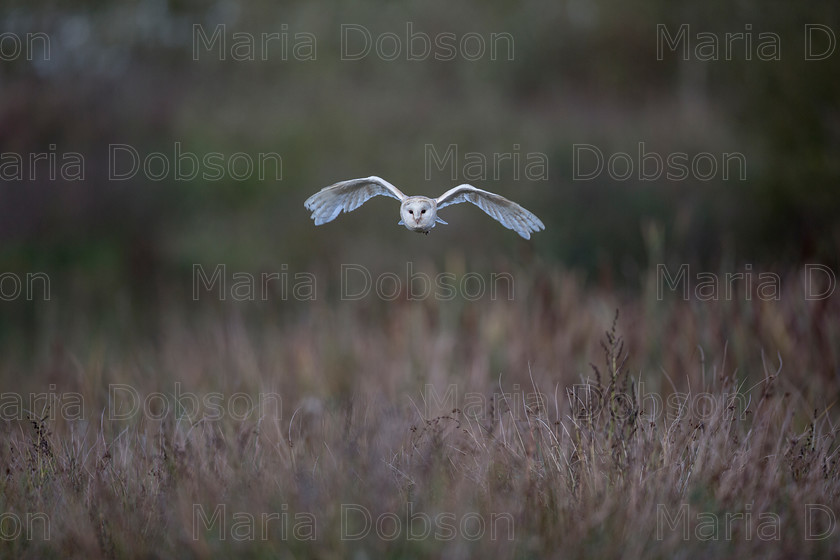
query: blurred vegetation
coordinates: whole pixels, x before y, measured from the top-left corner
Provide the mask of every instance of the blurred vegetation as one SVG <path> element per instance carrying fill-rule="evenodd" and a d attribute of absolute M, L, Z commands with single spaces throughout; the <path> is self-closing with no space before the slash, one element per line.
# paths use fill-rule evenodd
<path fill-rule="evenodd" d="M 0 30 L 19 35 L 42 31 L 50 36 L 50 61 L 15 59 L 0 64 L 0 153 L 81 153 L 85 158 L 84 181 L 50 180 L 42 161 L 35 178 L 0 182 L 0 263 L 6 272 L 51 272 L 55 291 L 79 285 L 91 298 L 121 287 L 142 295 L 174 281 L 185 285 L 193 263 L 227 263 L 238 270 L 277 270 L 281 263 L 304 270 L 353 258 L 376 263 L 427 258 L 441 262 L 444 246 L 489 260 L 521 251 L 583 271 L 597 281 L 637 287 L 650 260 L 644 232 L 657 227 L 667 262 L 694 262 L 712 268 L 723 260 L 789 266 L 807 260 L 837 264 L 840 202 L 840 51 L 823 61 L 804 61 L 804 24 L 817 21 L 840 33 L 840 6 L 835 2 L 725 2 L 580 0 L 505 2 L 355 2 L 351 3 L 242 1 L 11 2 L 0 7 Z M 419 241 L 394 228 L 394 205 L 380 201 L 316 230 L 301 203 L 310 193 L 337 180 L 376 173 L 411 192 L 435 194 L 454 184 L 447 168 L 424 180 L 426 144 L 441 153 L 454 142 L 462 153 L 521 153 L 540 152 L 549 156 L 548 180 L 528 180 L 508 162 L 478 184 L 532 207 L 548 227 L 528 246 L 472 208 L 451 208 L 452 224 Z M 572 144 L 595 144 L 606 154 L 625 151 L 635 157 L 640 142 L 658 154 L 743 152 L 747 163 L 747 180 L 667 181 L 612 180 L 605 173 L 593 181 L 572 181 Z M 404 39 L 407 22 L 424 34 L 509 32 L 515 40 L 514 60 L 383 60 L 372 55 L 360 61 L 341 61 L 340 25 L 357 22 L 376 35 L 392 31 Z M 142 155 L 161 151 L 173 162 L 175 144 L 196 155 L 273 152 L 282 155 L 282 180 L 253 176 L 245 181 L 151 180 L 108 181 L 108 144 L 130 144 Z M 656 41 L 659 23 L 674 31 L 687 22 L 693 51 L 697 33 L 708 32 L 722 36 L 751 28 L 755 47 L 760 32 L 774 32 L 781 38 L 780 61 L 762 61 L 736 53 L 731 61 L 682 61 L 674 51 L 657 60 Z M 300 32 L 316 36 L 317 61 L 299 61 L 272 49 L 266 61 L 241 62 L 205 54 L 193 61 L 193 24 L 210 31 L 224 23 L 229 51 L 233 33 L 283 32 L 292 49 Z"/>
<path fill-rule="evenodd" d="M 793 279 L 782 286 L 780 301 L 687 302 L 675 296 L 659 301 L 654 289 L 628 299 L 594 292 L 575 275 L 533 267 L 517 273 L 517 298 L 474 301 L 312 302 L 305 318 L 290 324 L 277 319 L 282 305 L 192 309 L 183 299 L 155 306 L 156 328 L 139 330 L 138 309 L 118 304 L 107 326 L 76 315 L 60 343 L 44 332 L 32 362 L 19 347 L 11 347 L 0 363 L 0 378 L 17 392 L 5 394 L 0 434 L 4 476 L 0 496 L 5 511 L 24 519 L 27 512 L 43 512 L 49 521 L 49 540 L 42 538 L 43 524 L 33 524 L 32 538 L 0 539 L 3 558 L 291 557 L 446 558 L 558 558 L 629 557 L 830 558 L 840 551 L 837 537 L 810 539 L 807 503 L 838 511 L 840 474 L 837 468 L 838 300 L 803 302 L 800 284 Z M 513 537 L 469 539 L 466 530 L 447 538 L 409 539 L 407 507 L 433 517 L 439 512 L 478 514 L 487 522 L 496 511 L 512 516 Z M 342 520 L 340 504 L 358 504 L 377 516 L 392 511 L 403 528 L 394 542 L 373 532 L 360 542 L 340 539 L 352 529 Z M 316 520 L 317 538 L 311 542 L 282 531 L 283 522 L 262 525 L 263 514 L 310 513 Z M 196 504 L 210 517 L 218 505 L 227 508 L 216 522 L 195 520 Z M 776 516 L 777 532 L 757 533 L 760 516 Z M 661 506 L 673 519 L 684 506 L 690 508 L 682 522 L 662 523 Z M 702 515 L 716 515 L 712 538 L 704 538 Z M 737 521 L 730 535 L 727 513 L 752 513 L 754 518 Z M 252 515 L 253 537 L 234 530 Z"/>

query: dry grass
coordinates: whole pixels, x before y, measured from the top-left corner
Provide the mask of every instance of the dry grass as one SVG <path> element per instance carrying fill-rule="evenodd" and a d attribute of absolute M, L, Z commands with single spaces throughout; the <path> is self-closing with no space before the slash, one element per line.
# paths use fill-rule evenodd
<path fill-rule="evenodd" d="M 838 510 L 837 425 L 838 304 L 834 301 L 806 302 L 794 276 L 785 280 L 780 301 L 685 302 L 673 296 L 658 302 L 652 290 L 624 298 L 584 288 L 569 272 L 517 273 L 517 295 L 513 301 L 327 302 L 265 306 L 204 305 L 196 309 L 166 301 L 154 309 L 154 327 L 135 330 L 132 309 L 120 309 L 120 320 L 100 328 L 81 318 L 50 326 L 33 362 L 8 353 L 1 367 L 5 406 L 11 395 L 51 392 L 60 396 L 49 409 L 28 410 L 23 421 L 4 420 L 0 456 L 5 467 L 0 492 L 3 510 L 25 521 L 27 513 L 44 512 L 48 518 L 49 540 L 43 540 L 43 524 L 34 523 L 33 536 L 0 540 L 0 557 L 230 557 L 407 558 L 522 557 L 826 557 L 840 552 L 836 531 L 827 539 L 807 540 L 807 503 Z M 168 408 L 151 401 L 150 412 L 126 419 L 110 419 L 109 384 L 129 384 L 140 395 L 169 394 Z M 391 511 L 379 531 L 390 531 L 395 516 L 403 528 L 392 542 L 379 537 L 375 526 L 363 540 L 342 540 L 342 532 L 359 530 L 357 513 L 342 521 L 342 503 L 366 508 L 374 519 Z M 173 407 L 174 392 L 220 396 L 221 418 L 214 421 L 212 401 L 194 411 Z M 429 516 L 439 538 L 408 539 L 407 511 Z M 246 400 L 277 394 L 282 405 L 238 418 Z M 210 517 L 222 504 L 226 528 L 195 526 L 196 504 Z M 67 421 L 60 416 L 72 392 L 83 400 L 84 412 Z M 662 513 L 676 517 L 683 506 L 685 525 L 669 528 Z M 485 524 L 482 539 L 468 540 L 480 517 Z M 660 396 L 665 410 L 654 410 L 652 394 Z M 419 518 L 410 526 L 417 532 L 425 526 Z M 675 406 L 681 392 L 688 406 Z M 261 516 L 274 514 L 266 529 Z"/>

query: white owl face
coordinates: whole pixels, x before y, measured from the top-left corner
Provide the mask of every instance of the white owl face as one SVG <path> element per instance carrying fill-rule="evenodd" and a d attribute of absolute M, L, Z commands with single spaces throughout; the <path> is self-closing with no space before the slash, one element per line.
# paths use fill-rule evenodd
<path fill-rule="evenodd" d="M 408 197 L 402 204 L 400 211 L 401 217 L 404 224 L 408 229 L 415 231 L 427 231 L 434 227 L 436 218 L 436 209 L 434 201 L 426 197 Z"/>

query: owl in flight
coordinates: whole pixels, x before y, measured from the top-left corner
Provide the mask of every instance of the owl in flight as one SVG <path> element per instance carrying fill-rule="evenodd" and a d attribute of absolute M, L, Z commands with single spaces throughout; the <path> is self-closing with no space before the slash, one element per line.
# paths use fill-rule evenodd
<path fill-rule="evenodd" d="M 397 223 L 414 232 L 427 234 L 437 223 L 448 224 L 436 215 L 438 210 L 449 205 L 465 202 L 471 202 L 507 228 L 513 230 L 525 239 L 530 239 L 530 233 L 546 229 L 543 222 L 532 213 L 521 206 L 499 195 L 480 189 L 468 184 L 462 184 L 447 191 L 436 199 L 423 196 L 407 196 L 392 184 L 377 176 L 341 181 L 325 188 L 308 198 L 303 205 L 312 212 L 311 217 L 317 226 L 334 220 L 342 211 L 349 212 L 354 210 L 374 196 L 383 195 L 398 199 L 401 203 L 400 212 L 401 220 Z"/>

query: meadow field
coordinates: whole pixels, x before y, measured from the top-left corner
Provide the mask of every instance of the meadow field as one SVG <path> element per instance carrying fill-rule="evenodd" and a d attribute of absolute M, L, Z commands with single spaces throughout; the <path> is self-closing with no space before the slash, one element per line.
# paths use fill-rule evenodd
<path fill-rule="evenodd" d="M 199 301 L 189 310 L 182 299 L 159 300 L 153 309 L 138 309 L 126 302 L 106 325 L 60 310 L 33 319 L 41 336 L 30 353 L 3 348 L 2 383 L 20 388 L 3 396 L 3 534 L 0 555 L 11 558 L 291 557 L 344 558 L 520 558 L 829 557 L 839 553 L 836 520 L 840 499 L 837 463 L 838 298 L 805 300 L 801 270 L 782 276 L 777 300 L 745 297 L 707 302 L 666 289 L 657 295 L 656 271 L 649 271 L 642 291 L 623 294 L 584 287 L 578 275 L 538 262 L 505 269 L 516 290 L 473 301 L 463 295 L 409 300 L 407 287 L 390 302 L 378 296 L 352 302 L 327 294 L 313 301 L 284 301 L 276 291 L 264 302 Z"/>

